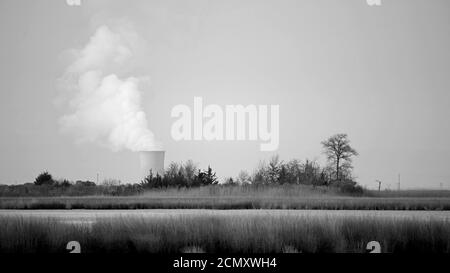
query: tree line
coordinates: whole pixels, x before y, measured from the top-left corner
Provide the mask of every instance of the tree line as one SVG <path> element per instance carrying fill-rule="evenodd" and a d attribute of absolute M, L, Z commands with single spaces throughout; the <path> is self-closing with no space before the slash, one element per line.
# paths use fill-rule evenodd
<path fill-rule="evenodd" d="M 336 134 L 321 142 L 328 162 L 326 166 L 322 167 L 315 161 L 307 159 L 303 162 L 297 159 L 295 159 L 285 162 L 280 160 L 278 156 L 272 157 L 267 163 L 263 161 L 259 163 L 258 167 L 250 174 L 246 171 L 241 171 L 236 178 L 228 177 L 221 184 L 230 185 L 271 185 L 294 184 L 302 184 L 316 186 L 334 186 L 352 188 L 357 186 L 352 176 L 352 157 L 359 155 L 351 146 L 347 134 Z M 146 188 L 181 187 L 191 187 L 218 184 L 216 176 L 209 165 L 206 171 L 200 170 L 192 161 L 188 161 L 184 164 L 178 163 L 171 163 L 163 175 L 154 175 L 151 173 L 140 183 Z"/>
<path fill-rule="evenodd" d="M 148 176 L 138 183 L 130 184 L 122 184 L 120 180 L 110 179 L 104 180 L 100 186 L 91 181 L 80 181 L 72 182 L 65 179 L 59 180 L 53 179 L 52 175 L 46 171 L 38 175 L 33 184 L 28 183 L 23 185 L 0 186 L 0 196 L 17 195 L 59 195 L 63 194 L 74 195 L 98 194 L 105 195 L 134 195 L 149 189 L 158 189 L 175 187 L 186 188 L 215 185 L 230 186 L 228 185 L 243 186 L 298 184 L 315 186 L 332 186 L 340 188 L 343 192 L 356 193 L 361 193 L 362 189 L 354 180 L 352 176 L 352 158 L 359 154 L 351 146 L 347 134 L 337 134 L 321 142 L 327 159 L 327 164 L 323 167 L 313 160 L 302 161 L 295 159 L 286 162 L 281 160 L 276 156 L 272 157 L 268 162 L 262 161 L 251 174 L 246 171 L 241 171 L 236 178 L 225 178 L 220 184 L 214 170 L 209 166 L 203 171 L 191 160 L 181 163 L 171 162 L 162 175 L 154 174 L 150 171 Z"/>

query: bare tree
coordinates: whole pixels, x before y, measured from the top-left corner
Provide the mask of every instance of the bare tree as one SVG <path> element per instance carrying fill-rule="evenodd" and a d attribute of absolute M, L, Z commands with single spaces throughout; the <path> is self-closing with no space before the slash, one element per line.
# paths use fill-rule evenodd
<path fill-rule="evenodd" d="M 238 184 L 243 185 L 251 184 L 252 182 L 251 176 L 249 175 L 247 171 L 242 170 L 238 175 L 237 179 L 236 180 Z"/>
<path fill-rule="evenodd" d="M 198 169 L 197 164 L 192 161 L 193 160 L 187 160 L 189 161 L 185 162 L 182 170 L 183 174 L 188 180 L 191 183 L 193 181 Z"/>
<path fill-rule="evenodd" d="M 336 180 L 340 180 L 340 174 L 342 166 L 346 166 L 347 169 L 351 169 L 352 156 L 356 156 L 358 155 L 357 151 L 350 146 L 350 141 L 348 138 L 347 134 L 337 134 L 332 136 L 326 140 L 321 142 L 324 148 L 324 152 L 327 156 L 328 160 L 329 161 L 334 164 L 336 173 Z"/>
<path fill-rule="evenodd" d="M 281 167 L 283 163 L 279 160 L 279 156 L 277 155 L 276 155 L 271 158 L 267 167 L 267 172 L 270 183 L 274 184 L 279 182 L 280 174 Z"/>

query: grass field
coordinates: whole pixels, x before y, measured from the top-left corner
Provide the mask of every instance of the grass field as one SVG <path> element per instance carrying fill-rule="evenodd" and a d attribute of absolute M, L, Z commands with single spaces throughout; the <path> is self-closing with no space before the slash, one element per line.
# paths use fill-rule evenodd
<path fill-rule="evenodd" d="M 67 252 L 66 245 L 68 241 L 79 241 L 85 253 L 111 252 L 116 253 L 169 253 L 192 252 L 223 253 L 270 253 L 293 252 L 315 253 L 320 252 L 366 252 L 367 243 L 374 240 L 380 242 L 383 252 L 417 252 L 450 253 L 450 221 L 447 214 L 450 209 L 450 194 L 446 191 L 432 191 L 366 192 L 361 196 L 350 196 L 329 187 L 315 187 L 300 185 L 250 187 L 236 186 L 219 187 L 214 186 L 186 189 L 168 189 L 152 190 L 136 196 L 30 197 L 0 197 L 0 209 L 8 209 L 0 214 L 0 253 L 18 253 Z M 408 215 L 442 215 L 446 217 L 413 218 Z M 379 217 L 369 210 L 376 210 L 391 217 Z M 48 216 L 57 214 L 68 219 L 63 221 Z M 148 217 L 141 216 L 136 209 L 153 209 L 144 211 Z M 101 213 L 107 217 L 97 217 L 94 213 Z M 178 212 L 172 215 L 169 209 L 174 209 Z M 200 209 L 191 213 L 185 209 Z M 42 217 L 26 215 L 40 213 Z M 323 212 L 330 209 L 331 215 Z M 91 215 L 87 222 L 86 213 Z M 69 214 L 77 216 L 70 219 Z"/>
<path fill-rule="evenodd" d="M 380 242 L 382 252 L 393 252 L 397 253 L 408 252 L 450 253 L 450 221 L 436 219 L 422 220 L 369 217 L 312 217 L 303 215 L 270 213 L 265 215 L 249 214 L 243 217 L 230 211 L 219 215 L 199 215 L 195 214 L 145 218 L 136 216 L 101 218 L 88 225 L 70 222 L 63 222 L 47 218 L 15 217 L 0 217 L 0 253 L 67 252 L 66 245 L 69 241 L 79 241 L 82 253 L 170 253 L 193 252 L 220 253 L 271 253 L 294 252 L 312 253 L 331 252 L 366 252 L 367 243 L 374 240 Z"/>
<path fill-rule="evenodd" d="M 369 198 L 365 197 L 303 198 L 249 197 L 223 197 L 219 198 L 211 197 L 156 197 L 152 198 L 148 197 L 109 197 L 100 196 L 96 197 L 53 197 L 49 198 L 45 197 L 31 198 L 0 198 L 0 209 L 306 209 L 329 210 L 450 210 L 450 199 L 446 198 Z"/>
<path fill-rule="evenodd" d="M 54 197 L 0 197 L 0 209 L 316 209 L 339 210 L 450 210 L 450 193 L 446 191 L 425 191 L 385 192 L 374 192 L 368 191 L 362 196 L 350 196 L 326 187 L 313 187 L 301 185 L 285 185 L 274 187 L 245 187 L 239 186 L 221 187 L 213 186 L 188 189 L 165 189 L 148 191 L 140 195 L 132 196 L 90 196 L 72 197 L 68 196 Z"/>

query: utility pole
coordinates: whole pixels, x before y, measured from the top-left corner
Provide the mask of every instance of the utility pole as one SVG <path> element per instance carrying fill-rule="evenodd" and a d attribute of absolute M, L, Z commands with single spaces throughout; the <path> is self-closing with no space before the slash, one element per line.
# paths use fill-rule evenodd
<path fill-rule="evenodd" d="M 378 184 L 378 191 L 381 191 L 381 183 L 383 183 L 379 180 L 376 180 L 376 181 Z"/>
<path fill-rule="evenodd" d="M 400 191 L 400 172 L 398 175 L 398 191 Z"/>
<path fill-rule="evenodd" d="M 97 185 L 99 185 L 99 173 L 97 173 Z"/>

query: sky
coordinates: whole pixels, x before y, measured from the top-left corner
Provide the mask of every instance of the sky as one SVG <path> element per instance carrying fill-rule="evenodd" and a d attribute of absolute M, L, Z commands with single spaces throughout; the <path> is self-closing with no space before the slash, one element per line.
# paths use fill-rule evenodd
<path fill-rule="evenodd" d="M 85 105 L 93 105 L 91 100 L 70 93 L 84 75 L 95 83 L 113 72 L 117 84 L 139 82 L 139 87 L 127 84 L 122 93 L 134 95 L 124 100 L 131 104 L 123 107 L 138 119 L 139 131 L 149 130 L 164 146 L 167 162 L 193 160 L 203 168 L 211 165 L 219 177 L 236 176 L 240 170 L 252 171 L 259 162 L 277 154 L 284 160 L 309 158 L 323 164 L 326 159 L 320 142 L 335 133 L 347 133 L 359 156 L 354 159 L 354 175 L 359 183 L 372 189 L 378 186 L 375 180 L 382 180 L 384 186 L 395 190 L 399 173 L 403 188 L 450 188 L 450 143 L 450 89 L 450 2 L 445 0 L 382 0 L 381 6 L 370 6 L 363 0 L 340 1 L 328 0 L 253 0 L 131 1 L 81 0 L 81 6 L 70 6 L 63 0 L 26 1 L 22 0 L 1 0 L 0 5 L 0 183 L 7 184 L 30 182 L 43 170 L 47 170 L 57 178 L 76 180 L 115 178 L 131 183 L 139 181 L 139 156 L 123 139 L 129 139 L 127 134 L 112 138 L 107 134 L 97 134 L 98 123 L 89 124 L 86 134 L 82 117 Z M 232 105 L 279 105 L 280 139 L 278 151 L 260 151 L 258 141 L 175 141 L 171 135 L 171 127 L 175 120 L 171 115 L 172 108 L 180 103 L 193 107 L 194 97 L 203 97 L 203 104 Z M 100 28 L 122 35 L 114 48 L 102 47 L 93 53 L 94 62 L 81 67 L 75 64 L 90 54 L 86 49 L 94 42 Z M 102 132 L 118 127 L 117 120 L 98 110 L 95 104 L 87 110 L 100 120 L 112 118 Z M 96 77 L 87 77 L 94 68 L 101 72 Z M 119 118 L 126 112 L 115 112 Z M 63 124 L 72 125 L 67 131 Z M 63 82 L 70 77 L 72 83 Z"/>

